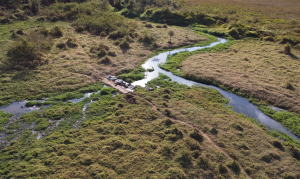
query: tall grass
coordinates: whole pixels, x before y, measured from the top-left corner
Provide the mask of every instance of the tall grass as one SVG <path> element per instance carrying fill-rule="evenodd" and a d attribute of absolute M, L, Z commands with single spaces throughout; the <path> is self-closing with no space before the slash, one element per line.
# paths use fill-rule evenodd
<path fill-rule="evenodd" d="M 12 43 L 7 52 L 7 57 L 8 55 L 7 64 L 9 65 L 3 68 L 8 68 L 18 69 L 20 70 L 24 68 L 34 68 L 45 63 L 46 62 L 44 58 L 44 52 L 46 52 L 50 50 L 52 46 L 52 42 L 51 38 L 34 32 L 32 32 L 27 36 L 23 37 L 17 41 L 13 43 Z"/>

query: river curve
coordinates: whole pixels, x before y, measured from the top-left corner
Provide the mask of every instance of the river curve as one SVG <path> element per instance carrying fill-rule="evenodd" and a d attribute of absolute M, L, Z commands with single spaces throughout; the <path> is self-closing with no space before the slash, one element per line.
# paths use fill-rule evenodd
<path fill-rule="evenodd" d="M 197 50 L 205 48 L 209 48 L 222 43 L 226 43 L 227 41 L 226 39 L 218 38 L 218 41 L 211 44 L 207 46 L 186 48 L 178 49 L 161 53 L 147 60 L 142 66 L 144 69 L 148 69 L 152 68 L 155 70 L 151 72 L 146 72 L 146 78 L 134 82 L 133 85 L 137 85 L 145 87 L 147 82 L 158 77 L 160 72 L 161 73 L 171 78 L 171 80 L 176 82 L 190 86 L 195 85 L 199 85 L 216 89 L 225 97 L 229 99 L 229 103 L 237 113 L 243 114 L 250 118 L 254 118 L 258 122 L 266 126 L 270 130 L 275 130 L 280 131 L 286 134 L 300 142 L 300 138 L 291 132 L 275 120 L 271 118 L 265 114 L 254 105 L 244 98 L 211 85 L 207 85 L 189 80 L 183 78 L 175 75 L 173 73 L 160 68 L 159 65 L 165 63 L 168 55 L 173 55 L 177 53 L 187 51 L 191 52 Z"/>

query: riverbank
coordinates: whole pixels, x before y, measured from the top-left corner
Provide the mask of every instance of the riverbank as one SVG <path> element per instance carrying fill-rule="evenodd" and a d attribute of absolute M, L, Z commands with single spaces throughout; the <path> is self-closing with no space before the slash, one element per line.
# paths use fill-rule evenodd
<path fill-rule="evenodd" d="M 292 131 L 299 136 L 299 123 L 300 119 L 298 115 L 282 111 L 277 112 L 268 107 L 268 103 L 282 108 L 297 111 L 298 107 L 298 97 L 297 82 L 295 74 L 292 79 L 289 74 L 294 73 L 298 74 L 297 71 L 293 66 L 297 65 L 297 61 L 291 56 L 285 54 L 281 54 L 279 46 L 283 48 L 281 45 L 277 45 L 277 50 L 272 48 L 275 44 L 271 42 L 263 42 L 256 40 L 248 40 L 244 41 L 237 41 L 236 44 L 228 48 L 222 46 L 218 49 L 207 49 L 193 53 L 186 52 L 170 57 L 162 67 L 182 77 L 207 84 L 211 84 L 245 97 L 250 98 L 250 101 L 254 103 L 266 114 L 277 120 Z M 261 43 L 265 43 L 263 52 L 259 53 L 262 49 L 259 50 L 254 48 L 260 48 Z M 294 86 L 292 90 L 286 87 L 287 84 Z M 266 49 L 272 49 L 270 53 L 265 53 Z M 252 42 L 258 43 L 254 47 Z M 251 56 L 251 52 L 257 54 Z M 261 69 L 263 73 L 258 72 Z M 274 60 L 270 61 L 271 57 Z M 294 54 L 298 53 L 296 50 Z M 281 83 L 283 85 L 277 85 Z"/>

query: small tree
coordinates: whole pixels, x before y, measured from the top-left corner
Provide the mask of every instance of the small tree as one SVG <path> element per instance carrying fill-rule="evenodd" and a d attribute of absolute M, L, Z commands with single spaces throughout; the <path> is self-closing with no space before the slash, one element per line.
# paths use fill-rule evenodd
<path fill-rule="evenodd" d="M 284 48 L 283 52 L 286 54 L 291 54 L 291 48 L 289 44 L 288 44 L 284 46 Z"/>
<path fill-rule="evenodd" d="M 188 38 L 188 34 L 191 29 L 192 31 L 193 26 L 191 25 L 189 25 L 185 28 L 187 28 L 186 38 Z"/>
<path fill-rule="evenodd" d="M 168 33 L 168 34 L 170 37 L 170 44 L 171 42 L 171 37 L 174 36 L 174 31 L 170 30 Z"/>

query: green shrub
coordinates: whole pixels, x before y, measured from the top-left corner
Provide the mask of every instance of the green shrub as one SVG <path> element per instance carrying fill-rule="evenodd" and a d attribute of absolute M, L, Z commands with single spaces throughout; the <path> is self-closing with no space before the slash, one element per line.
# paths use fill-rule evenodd
<path fill-rule="evenodd" d="M 2 24 L 9 23 L 11 21 L 7 18 L 4 18 L 0 20 L 1 25 Z"/>
<path fill-rule="evenodd" d="M 76 43 L 76 39 L 72 38 L 69 38 L 66 43 L 68 47 L 73 48 L 75 48 L 79 45 Z"/>
<path fill-rule="evenodd" d="M 108 55 L 113 57 L 117 56 L 116 52 L 110 51 L 108 51 Z"/>
<path fill-rule="evenodd" d="M 238 39 L 240 36 L 239 32 L 234 28 L 233 28 L 229 30 L 228 34 L 232 37 L 236 39 Z"/>
<path fill-rule="evenodd" d="M 295 148 L 293 145 L 290 149 L 291 152 L 293 157 L 298 160 L 300 160 L 300 150 L 296 148 Z"/>
<path fill-rule="evenodd" d="M 66 49 L 66 44 L 62 42 L 59 43 L 55 46 L 60 49 Z"/>
<path fill-rule="evenodd" d="M 100 34 L 100 36 L 105 37 L 107 36 L 107 33 L 104 31 L 103 30 Z"/>
<path fill-rule="evenodd" d="M 268 41 L 272 41 L 273 43 L 274 39 L 274 38 L 270 36 L 266 36 L 268 37 L 263 37 L 263 40 Z"/>
<path fill-rule="evenodd" d="M 221 164 L 219 164 L 218 167 L 220 173 L 223 174 L 228 172 L 227 168 L 223 165 Z"/>
<path fill-rule="evenodd" d="M 199 146 L 197 141 L 190 139 L 188 140 L 186 140 L 186 144 L 189 148 L 191 151 L 199 150 L 200 152 L 200 146 Z"/>
<path fill-rule="evenodd" d="M 102 43 L 100 43 L 98 47 L 99 49 L 103 49 L 107 51 L 111 50 L 110 49 L 108 46 Z"/>
<path fill-rule="evenodd" d="M 187 168 L 190 164 L 191 166 L 192 160 L 192 158 L 189 152 L 185 151 L 183 151 L 179 154 L 179 158 L 178 156 L 177 160 L 182 167 Z"/>
<path fill-rule="evenodd" d="M 83 32 L 85 29 L 85 27 L 83 26 L 77 26 L 75 29 L 76 32 Z"/>
<path fill-rule="evenodd" d="M 105 50 L 104 49 L 100 49 L 100 50 L 97 54 L 97 56 L 101 58 L 102 57 L 106 55 L 107 54 Z"/>
<path fill-rule="evenodd" d="M 160 152 L 159 153 L 164 156 L 169 157 L 173 155 L 174 154 L 170 148 L 171 147 L 165 146 L 160 150 Z"/>
<path fill-rule="evenodd" d="M 37 0 L 30 0 L 30 9 L 32 13 L 37 14 L 39 11 L 39 1 Z"/>
<path fill-rule="evenodd" d="M 288 44 L 284 46 L 283 53 L 287 54 L 291 54 L 291 48 L 289 44 Z"/>
<path fill-rule="evenodd" d="M 209 167 L 209 163 L 207 159 L 202 157 L 200 157 L 197 162 L 197 165 L 201 168 L 205 170 L 207 170 Z"/>
<path fill-rule="evenodd" d="M 271 142 L 272 145 L 277 148 L 281 150 L 282 151 L 284 151 L 284 148 L 280 141 L 275 140 Z"/>
<path fill-rule="evenodd" d="M 233 172 L 238 173 L 239 173 L 241 169 L 240 168 L 240 167 L 236 161 L 235 161 L 231 162 L 231 163 L 227 165 Z"/>
<path fill-rule="evenodd" d="M 100 64 L 107 64 L 111 63 L 111 59 L 107 56 L 104 57 L 104 58 L 100 60 Z"/>
<path fill-rule="evenodd" d="M 144 31 L 142 36 L 139 37 L 139 41 L 149 44 L 153 43 L 155 40 L 155 39 L 152 35 L 152 34 L 147 31 Z"/>
<path fill-rule="evenodd" d="M 294 90 L 294 86 L 292 85 L 291 81 L 288 80 L 285 85 L 285 88 L 290 90 Z"/>
<path fill-rule="evenodd" d="M 262 155 L 261 160 L 267 163 L 271 163 L 271 162 L 273 159 L 280 160 L 280 158 L 281 158 L 279 154 L 272 152 L 274 153 L 269 153 Z"/>
<path fill-rule="evenodd" d="M 12 67 L 17 69 L 28 68 L 34 68 L 45 63 L 43 56 L 44 56 L 43 52 L 46 52 L 50 50 L 52 45 L 52 41 L 44 36 L 45 35 L 35 34 L 37 33 L 32 33 L 20 40 L 13 43 L 12 44 L 9 48 L 7 54 L 9 63 Z"/>
<path fill-rule="evenodd" d="M 171 116 L 171 110 L 167 108 L 167 109 L 164 110 L 164 114 L 167 116 Z"/>
<path fill-rule="evenodd" d="M 166 179 L 186 179 L 186 175 L 183 170 L 179 168 L 171 167 L 170 169 L 169 167 L 167 174 Z"/>
<path fill-rule="evenodd" d="M 24 35 L 24 31 L 21 29 L 20 29 L 15 32 L 19 35 Z"/>
<path fill-rule="evenodd" d="M 49 34 L 55 37 L 59 37 L 63 36 L 63 32 L 61 28 L 62 27 L 60 27 L 56 25 L 51 29 Z"/>
<path fill-rule="evenodd" d="M 200 142 L 203 141 L 203 137 L 199 132 L 195 131 L 194 132 L 190 134 L 190 137 L 195 139 L 196 140 Z"/>
<path fill-rule="evenodd" d="M 256 31 L 248 31 L 244 34 L 248 37 L 258 37 L 258 35 Z"/>
<path fill-rule="evenodd" d="M 135 41 L 131 38 L 131 37 L 127 35 L 126 38 L 125 36 L 126 41 L 131 43 Z"/>
<path fill-rule="evenodd" d="M 98 52 L 99 48 L 97 47 L 91 47 L 90 50 L 91 53 L 94 53 Z"/>
<path fill-rule="evenodd" d="M 149 28 L 153 28 L 153 25 L 151 24 L 145 24 L 145 27 Z"/>
<path fill-rule="evenodd" d="M 130 46 L 129 41 L 128 43 L 126 39 L 124 39 L 120 44 L 119 46 L 124 49 L 126 49 L 130 48 Z"/>
<path fill-rule="evenodd" d="M 54 16 L 52 17 L 51 17 L 50 21 L 52 22 L 56 22 L 60 20 L 58 17 Z"/>
<path fill-rule="evenodd" d="M 49 35 L 50 32 L 49 31 L 45 26 L 43 26 L 39 28 L 38 31 L 39 33 L 45 35 L 45 36 Z"/>
<path fill-rule="evenodd" d="M 114 45 L 119 46 L 121 42 L 122 41 L 117 40 L 113 42 Z"/>
<path fill-rule="evenodd" d="M 108 37 L 108 38 L 113 39 L 123 38 L 124 36 L 124 34 L 120 31 L 114 31 L 110 33 Z"/>
<path fill-rule="evenodd" d="M 166 126 L 170 126 L 170 125 L 174 124 L 172 120 L 168 119 L 167 119 L 162 122 L 162 123 L 166 125 Z"/>

